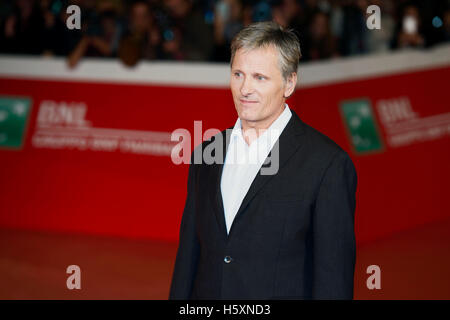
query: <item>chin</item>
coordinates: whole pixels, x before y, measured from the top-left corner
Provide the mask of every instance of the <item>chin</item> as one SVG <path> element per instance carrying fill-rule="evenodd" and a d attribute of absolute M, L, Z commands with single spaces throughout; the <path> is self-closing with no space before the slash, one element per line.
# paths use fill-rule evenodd
<path fill-rule="evenodd" d="M 240 110 L 242 111 L 238 113 L 241 120 L 250 121 L 254 121 L 258 120 L 259 116 L 253 113 L 255 112 L 248 112 Z"/>

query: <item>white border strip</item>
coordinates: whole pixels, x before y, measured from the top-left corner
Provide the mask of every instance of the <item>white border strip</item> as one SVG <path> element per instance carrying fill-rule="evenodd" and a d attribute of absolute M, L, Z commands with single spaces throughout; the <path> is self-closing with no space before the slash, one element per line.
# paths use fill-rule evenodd
<path fill-rule="evenodd" d="M 149 84 L 175 86 L 228 88 L 230 74 L 229 65 L 224 63 L 175 62 L 149 61 L 143 61 L 133 68 L 126 67 L 116 59 L 88 58 L 83 59 L 75 69 L 68 69 L 65 58 L 59 57 L 48 58 L 44 57 L 16 56 L 0 55 L 0 77 L 62 81 Z M 450 66 L 450 44 L 445 44 L 440 46 L 425 50 L 404 50 L 386 54 L 334 59 L 322 62 L 313 62 L 300 64 L 299 71 L 299 84 L 300 88 L 387 75 L 433 68 Z"/>

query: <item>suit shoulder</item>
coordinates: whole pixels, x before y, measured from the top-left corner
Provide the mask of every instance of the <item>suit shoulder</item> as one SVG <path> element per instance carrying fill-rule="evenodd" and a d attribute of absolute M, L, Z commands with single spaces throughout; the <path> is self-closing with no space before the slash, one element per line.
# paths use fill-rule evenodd
<path fill-rule="evenodd" d="M 332 160 L 335 156 L 339 156 L 343 158 L 350 158 L 349 154 L 340 146 L 336 142 L 326 135 L 318 130 L 303 122 L 303 126 L 308 144 L 308 152 L 325 160 L 325 159 Z"/>
<path fill-rule="evenodd" d="M 307 147 L 302 154 L 308 154 L 308 159 L 313 167 L 320 168 L 322 173 L 319 175 L 323 177 L 326 172 L 331 172 L 332 174 L 336 174 L 336 170 L 343 172 L 351 178 L 356 189 L 357 176 L 355 166 L 350 156 L 346 151 L 330 138 L 316 129 L 304 123 L 303 123 L 305 131 L 306 141 Z M 332 167 L 331 171 L 327 170 Z"/>

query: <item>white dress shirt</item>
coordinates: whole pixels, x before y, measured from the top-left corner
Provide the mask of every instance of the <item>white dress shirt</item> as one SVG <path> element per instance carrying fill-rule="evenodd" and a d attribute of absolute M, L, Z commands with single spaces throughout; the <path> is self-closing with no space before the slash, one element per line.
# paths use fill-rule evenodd
<path fill-rule="evenodd" d="M 221 191 L 224 208 L 227 231 L 229 233 L 231 226 L 239 208 L 253 181 L 272 148 L 292 116 L 292 114 L 287 104 L 285 104 L 285 109 L 276 120 L 272 123 L 268 129 L 249 145 L 244 139 L 242 131 L 241 119 L 239 117 L 236 122 L 230 137 L 230 142 L 225 159 L 221 179 Z"/>

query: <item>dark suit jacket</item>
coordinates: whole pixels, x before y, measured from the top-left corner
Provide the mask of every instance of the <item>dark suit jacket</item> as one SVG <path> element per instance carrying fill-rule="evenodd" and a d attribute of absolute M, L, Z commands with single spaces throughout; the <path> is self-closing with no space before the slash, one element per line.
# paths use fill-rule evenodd
<path fill-rule="evenodd" d="M 181 223 L 179 244 L 171 286 L 169 299 L 352 299 L 355 258 L 354 216 L 357 179 L 355 168 L 348 154 L 329 138 L 301 121 L 292 109 L 292 116 L 278 140 L 280 166 L 276 175 L 262 175 L 258 172 L 235 217 L 229 235 L 227 235 L 220 185 L 220 181 L 223 164 L 190 164 L 187 197 Z M 201 144 L 203 149 L 215 138 Z M 220 133 L 223 138 L 227 131 Z"/>

